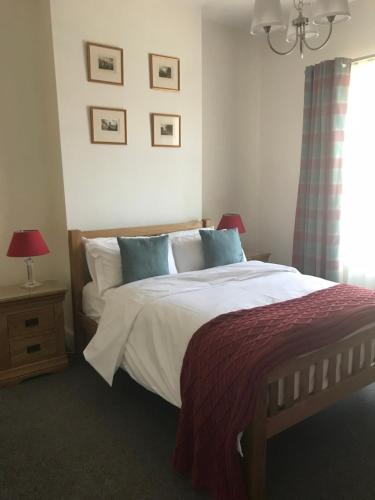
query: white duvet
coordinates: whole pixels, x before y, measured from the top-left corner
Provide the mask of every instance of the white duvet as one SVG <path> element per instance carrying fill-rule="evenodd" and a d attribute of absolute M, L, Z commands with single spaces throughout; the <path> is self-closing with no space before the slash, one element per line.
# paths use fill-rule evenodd
<path fill-rule="evenodd" d="M 177 407 L 181 407 L 180 388 L 180 375 L 184 354 L 190 339 L 197 329 L 211 319 L 221 314 L 240 309 L 256 307 L 300 297 L 318 290 L 335 285 L 335 283 L 311 276 L 302 275 L 294 268 L 254 261 L 192 272 L 151 278 L 125 285 L 107 292 L 105 297 L 106 303 L 96 334 L 84 352 L 85 358 L 110 385 L 119 366 L 123 368 L 140 384 L 159 395 Z"/>

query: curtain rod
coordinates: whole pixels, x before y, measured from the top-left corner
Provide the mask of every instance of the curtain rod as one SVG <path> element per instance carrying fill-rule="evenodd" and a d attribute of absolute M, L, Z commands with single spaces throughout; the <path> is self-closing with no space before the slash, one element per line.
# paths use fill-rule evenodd
<path fill-rule="evenodd" d="M 375 58 L 375 54 L 370 54 L 372 55 L 368 55 L 352 59 L 353 64 L 354 63 L 357 62 L 364 60 L 370 59 L 374 59 Z"/>

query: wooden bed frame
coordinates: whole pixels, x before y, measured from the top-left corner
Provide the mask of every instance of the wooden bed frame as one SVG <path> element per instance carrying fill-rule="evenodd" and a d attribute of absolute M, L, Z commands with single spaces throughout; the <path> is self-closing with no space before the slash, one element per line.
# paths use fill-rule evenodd
<path fill-rule="evenodd" d="M 244 434 L 243 441 L 245 471 L 249 487 L 249 499 L 254 500 L 264 500 L 266 496 L 266 458 L 267 440 L 286 429 L 315 414 L 375 381 L 374 347 L 375 343 L 375 327 L 371 327 L 304 356 L 292 359 L 271 372 L 264 381 L 260 389 L 254 419 Z M 82 289 L 90 280 L 82 238 L 153 235 L 206 227 L 210 225 L 210 219 L 204 219 L 200 221 L 179 224 L 86 231 L 74 230 L 69 231 L 72 294 L 75 334 L 76 351 L 81 353 L 96 331 L 97 323 L 86 316 L 82 311 Z M 295 398 L 296 383 L 298 396 Z M 283 399 L 279 394 L 283 389 Z M 280 380 L 284 382 L 281 390 Z"/>

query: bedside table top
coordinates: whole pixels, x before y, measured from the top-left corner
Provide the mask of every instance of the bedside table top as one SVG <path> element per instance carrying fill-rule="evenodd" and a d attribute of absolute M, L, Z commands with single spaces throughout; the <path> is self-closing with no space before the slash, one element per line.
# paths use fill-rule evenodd
<path fill-rule="evenodd" d="M 245 248 L 242 250 L 244 250 L 247 260 L 255 260 L 268 261 L 269 258 L 271 254 L 270 252 L 266 252 L 261 250 Z"/>
<path fill-rule="evenodd" d="M 66 292 L 67 288 L 62 282 L 50 280 L 51 281 L 44 281 L 41 286 L 30 289 L 26 288 L 23 288 L 21 284 L 2 287 L 0 287 L 0 303 L 4 302 L 22 300 L 30 298 L 47 296 L 52 294 L 62 292 L 60 293 Z"/>

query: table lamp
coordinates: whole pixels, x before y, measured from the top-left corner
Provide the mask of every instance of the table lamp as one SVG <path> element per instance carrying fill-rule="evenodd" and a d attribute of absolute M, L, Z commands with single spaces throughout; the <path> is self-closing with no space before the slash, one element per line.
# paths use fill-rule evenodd
<path fill-rule="evenodd" d="M 246 232 L 246 230 L 240 215 L 232 213 L 228 213 L 223 215 L 217 228 L 218 230 L 227 229 L 237 228 L 239 233 L 242 234 Z"/>
<path fill-rule="evenodd" d="M 21 286 L 23 287 L 28 288 L 33 288 L 41 285 L 42 283 L 35 281 L 33 274 L 33 261 L 32 256 L 38 256 L 48 254 L 49 250 L 39 230 L 20 230 L 14 232 L 13 236 L 8 249 L 7 256 L 12 257 L 26 257 L 25 261 L 27 268 L 27 282 Z"/>

